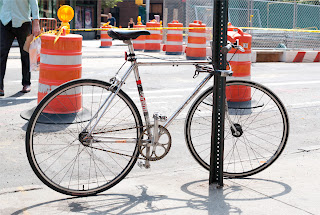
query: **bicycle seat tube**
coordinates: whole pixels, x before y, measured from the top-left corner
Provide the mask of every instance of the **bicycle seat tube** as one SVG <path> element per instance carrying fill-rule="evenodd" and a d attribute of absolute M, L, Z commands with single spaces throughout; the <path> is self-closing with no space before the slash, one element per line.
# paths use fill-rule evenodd
<path fill-rule="evenodd" d="M 138 67 L 135 56 L 134 49 L 132 42 L 132 40 L 128 40 L 123 42 L 128 45 L 129 53 L 127 57 L 127 61 L 130 61 L 132 66 L 133 66 L 134 74 L 136 81 L 138 91 L 141 105 L 145 121 L 147 134 L 148 138 L 151 142 L 153 145 L 153 135 L 151 131 L 151 125 L 149 113 L 147 107 L 147 105 L 143 90 L 141 79 L 139 73 Z M 151 156 L 151 150 L 150 146 L 147 146 L 146 151 L 146 157 Z M 150 167 L 150 163 L 147 159 L 145 165 L 147 169 L 148 168 Z"/>

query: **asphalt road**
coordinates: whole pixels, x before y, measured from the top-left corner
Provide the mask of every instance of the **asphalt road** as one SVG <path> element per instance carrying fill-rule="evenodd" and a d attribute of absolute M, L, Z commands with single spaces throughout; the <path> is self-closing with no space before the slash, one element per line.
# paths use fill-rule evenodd
<path fill-rule="evenodd" d="M 252 80 L 263 84 L 273 90 L 279 97 L 287 108 L 290 120 L 290 136 L 284 154 L 289 154 L 320 149 L 319 139 L 320 119 L 320 63 L 301 63 L 297 64 L 283 63 L 254 63 L 252 67 Z M 1 160 L 0 171 L 0 196 L 3 189 L 27 187 L 33 185 L 42 185 L 30 168 L 26 157 L 24 141 L 27 122 L 19 116 L 22 111 L 33 108 L 37 103 L 37 85 L 39 73 L 32 73 L 32 91 L 27 94 L 21 94 L 21 67 L 19 59 L 8 59 L 5 83 L 5 97 L 0 98 L 0 129 L 1 133 L 0 146 L 0 156 Z M 157 111 L 168 116 L 175 110 L 201 80 L 201 74 L 198 78 L 192 79 L 194 72 L 192 66 L 182 66 L 178 67 L 146 67 L 141 69 L 141 76 L 150 113 Z M 129 175 L 143 175 L 165 171 L 174 171 L 185 166 L 194 166 L 198 165 L 193 159 L 185 146 L 183 129 L 185 116 L 188 107 L 169 128 L 173 139 L 173 146 L 168 156 L 164 159 L 153 164 L 150 171 L 140 170 L 137 166 Z M 121 58 L 85 58 L 83 62 L 83 78 L 89 78 L 109 80 L 121 65 L 123 61 Z M 132 75 L 123 89 L 137 102 L 138 97 L 134 80 Z"/>

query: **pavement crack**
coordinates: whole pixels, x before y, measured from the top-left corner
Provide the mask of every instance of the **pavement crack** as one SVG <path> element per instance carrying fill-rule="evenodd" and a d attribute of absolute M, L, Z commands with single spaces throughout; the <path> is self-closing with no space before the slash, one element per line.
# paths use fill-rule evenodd
<path fill-rule="evenodd" d="M 317 149 L 297 149 L 300 151 L 296 152 L 291 153 L 293 154 L 304 153 L 312 152 L 320 150 L 320 148 L 315 148 Z"/>
<path fill-rule="evenodd" d="M 22 192 L 20 189 L 16 190 L 7 192 L 0 193 L 0 195 L 2 195 L 16 193 Z M 24 189 L 23 192 L 33 191 L 38 190 L 44 189 L 42 188 L 31 188 L 27 189 Z"/>

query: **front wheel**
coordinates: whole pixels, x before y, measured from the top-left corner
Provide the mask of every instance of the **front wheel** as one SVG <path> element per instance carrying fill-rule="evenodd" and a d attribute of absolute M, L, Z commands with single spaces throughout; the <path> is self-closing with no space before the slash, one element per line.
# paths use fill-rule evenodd
<path fill-rule="evenodd" d="M 76 196 L 83 196 L 94 195 L 112 187 L 122 180 L 132 169 L 139 155 L 138 140 L 143 129 L 141 117 L 138 110 L 133 102 L 121 89 L 103 115 L 101 110 L 97 116 L 96 114 L 101 108 L 106 100 L 113 92 L 109 83 L 96 80 L 84 79 L 69 82 L 55 89 L 41 101 L 35 110 L 29 122 L 26 137 L 26 149 L 29 162 L 33 170 L 40 180 L 51 188 L 61 193 Z M 86 136 L 100 116 L 100 120 L 90 136 Z"/>
<path fill-rule="evenodd" d="M 278 97 L 271 91 L 267 88 L 257 83 L 249 81 L 235 81 L 227 81 L 226 93 L 228 112 L 226 112 L 224 136 L 224 162 L 223 166 L 224 172 L 224 176 L 232 178 L 245 177 L 258 173 L 271 165 L 279 156 L 283 150 L 288 139 L 289 131 L 289 124 L 288 115 L 284 106 Z M 185 133 L 187 145 L 191 153 L 198 163 L 206 169 L 210 169 L 211 134 L 213 101 L 213 88 L 209 88 L 203 93 L 198 98 L 193 104 L 188 113 L 185 125 Z"/>

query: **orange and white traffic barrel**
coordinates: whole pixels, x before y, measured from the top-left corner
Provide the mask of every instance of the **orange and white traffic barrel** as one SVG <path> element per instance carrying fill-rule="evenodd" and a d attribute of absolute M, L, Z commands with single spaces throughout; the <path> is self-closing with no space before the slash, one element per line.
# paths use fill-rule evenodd
<path fill-rule="evenodd" d="M 169 28 L 167 32 L 166 50 L 166 54 L 169 55 L 181 55 L 183 51 L 183 29 L 182 31 L 183 24 L 178 22 L 179 21 L 175 20 L 170 23 L 168 23 L 168 26 Z M 169 29 L 172 28 L 174 29 Z"/>
<path fill-rule="evenodd" d="M 233 76 L 226 79 L 231 80 L 236 79 L 247 80 L 251 80 L 251 51 L 252 35 L 245 33 L 239 28 L 234 27 L 230 24 L 231 28 L 228 28 L 227 36 L 229 41 L 234 44 L 238 40 L 240 45 L 244 48 L 244 52 L 235 49 L 231 49 L 227 56 L 227 60 L 228 60 L 231 66 L 233 72 Z M 251 88 L 244 86 L 233 86 L 231 87 L 227 87 L 226 92 L 227 100 L 230 102 L 247 102 L 251 101 Z"/>
<path fill-rule="evenodd" d="M 82 35 L 70 34 L 64 36 L 60 36 L 59 40 L 54 45 L 54 41 L 57 35 L 49 34 L 45 34 L 41 36 L 40 68 L 38 94 L 38 103 L 51 91 L 58 87 L 60 85 L 71 80 L 81 78 L 82 68 Z M 81 92 L 69 92 L 67 91 L 65 95 L 61 95 L 56 98 L 50 103 L 50 107 L 46 107 L 44 111 L 45 113 L 58 114 L 62 114 L 75 113 L 81 111 L 82 107 L 82 99 Z"/>
<path fill-rule="evenodd" d="M 145 49 L 145 45 L 146 35 L 142 35 L 140 36 L 136 39 L 135 39 L 132 41 L 133 45 L 135 51 L 141 51 Z M 134 28 L 140 28 L 145 29 L 146 27 L 146 25 L 138 24 L 139 25 L 134 25 Z"/>
<path fill-rule="evenodd" d="M 161 41 L 162 43 L 160 27 L 160 23 L 154 20 L 146 23 L 147 30 L 152 34 L 146 36 L 145 45 L 145 52 L 160 52 L 161 48 Z M 158 28 L 156 29 L 151 29 L 153 28 Z M 147 28 L 151 28 L 150 30 Z"/>
<path fill-rule="evenodd" d="M 195 20 L 194 23 L 190 23 L 189 26 L 190 28 L 188 34 L 188 42 L 186 50 L 186 56 L 187 60 L 201 60 L 206 59 L 206 42 L 207 36 L 206 29 L 206 25 L 201 22 L 202 21 Z"/>
<path fill-rule="evenodd" d="M 112 38 L 108 35 L 107 31 L 111 29 L 113 27 L 110 25 L 106 25 L 101 27 L 102 31 L 101 29 L 101 44 L 100 48 L 110 48 L 112 45 Z"/>

